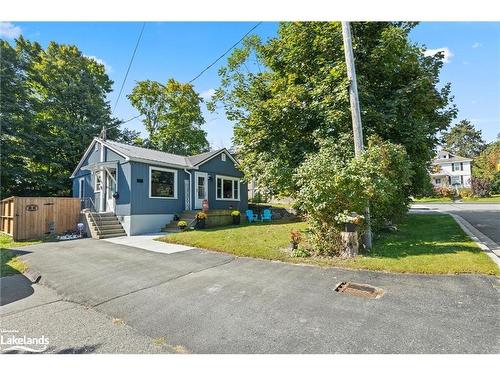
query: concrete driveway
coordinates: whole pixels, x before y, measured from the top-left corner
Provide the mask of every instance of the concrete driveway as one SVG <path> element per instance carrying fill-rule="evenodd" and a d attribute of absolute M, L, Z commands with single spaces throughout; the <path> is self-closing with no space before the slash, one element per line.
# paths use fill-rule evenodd
<path fill-rule="evenodd" d="M 42 272 L 42 283 L 54 289 L 66 300 L 90 307 L 97 312 L 121 319 L 135 331 L 145 336 L 164 340 L 171 347 L 181 347 L 191 353 L 499 353 L 500 326 L 498 320 L 500 283 L 498 278 L 473 275 L 449 276 L 406 275 L 300 266 L 194 250 L 165 254 L 147 251 L 104 241 L 89 239 L 36 245 L 24 249 L 32 252 L 23 257 L 30 267 Z M 385 295 L 378 300 L 340 294 L 334 291 L 335 286 L 344 280 L 370 284 L 385 289 Z"/>

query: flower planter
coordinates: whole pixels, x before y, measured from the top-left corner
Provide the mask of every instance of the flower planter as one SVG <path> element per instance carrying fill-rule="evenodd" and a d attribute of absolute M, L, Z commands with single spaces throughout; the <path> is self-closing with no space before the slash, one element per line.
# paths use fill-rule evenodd
<path fill-rule="evenodd" d="M 345 226 L 345 232 L 356 232 L 357 228 L 357 225 L 353 223 L 346 223 L 344 224 Z"/>
<path fill-rule="evenodd" d="M 239 225 L 241 221 L 241 219 L 240 215 L 235 216 L 234 214 L 232 217 L 232 221 L 233 225 Z"/>

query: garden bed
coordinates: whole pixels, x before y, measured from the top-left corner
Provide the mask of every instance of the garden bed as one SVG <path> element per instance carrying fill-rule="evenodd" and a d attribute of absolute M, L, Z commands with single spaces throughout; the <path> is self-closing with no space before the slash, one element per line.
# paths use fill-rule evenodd
<path fill-rule="evenodd" d="M 399 231 L 392 233 L 385 233 L 375 238 L 374 247 L 370 255 L 362 255 L 352 259 L 343 259 L 328 257 L 295 258 L 287 250 L 290 240 L 290 231 L 295 230 L 305 231 L 308 223 L 295 221 L 282 221 L 266 223 L 247 224 L 173 234 L 163 237 L 162 241 L 186 245 L 243 256 L 295 263 L 302 263 L 326 266 L 396 272 L 443 274 L 465 273 L 500 274 L 499 269 L 460 228 L 450 215 L 408 215 L 404 222 L 399 225 Z"/>

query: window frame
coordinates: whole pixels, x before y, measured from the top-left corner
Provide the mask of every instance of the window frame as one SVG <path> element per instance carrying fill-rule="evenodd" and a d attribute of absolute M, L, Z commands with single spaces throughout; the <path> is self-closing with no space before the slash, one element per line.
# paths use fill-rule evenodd
<path fill-rule="evenodd" d="M 222 152 L 221 155 L 221 161 L 225 162 L 226 160 L 226 156 L 225 152 Z"/>
<path fill-rule="evenodd" d="M 103 172 L 102 170 L 98 170 L 93 173 L 94 175 L 94 183 L 93 185 L 94 189 L 94 193 L 99 193 L 102 191 L 103 179 Z M 100 175 L 101 183 L 102 184 L 97 185 L 97 176 Z M 100 186 L 99 187 L 99 188 L 96 187 Z"/>
<path fill-rule="evenodd" d="M 148 195 L 150 199 L 168 199 L 173 200 L 178 199 L 178 171 L 174 169 L 163 168 L 159 167 L 149 166 L 149 177 L 148 182 L 149 180 L 148 189 Z M 152 196 L 152 171 L 169 172 L 174 174 L 174 196 L 172 197 Z"/>
<path fill-rule="evenodd" d="M 215 199 L 218 201 L 240 201 L 241 197 L 241 190 L 240 185 L 241 179 L 237 177 L 228 176 L 222 175 L 216 175 L 215 178 Z M 231 198 L 224 198 L 223 195 L 223 182 L 224 180 L 228 180 L 232 181 L 231 186 Z M 221 179 L 221 196 L 219 199 L 218 194 L 218 180 Z M 237 199 L 234 198 L 235 184 L 237 185 L 238 197 Z"/>
<path fill-rule="evenodd" d="M 85 187 L 85 177 L 82 177 L 78 179 L 79 189 L 78 197 L 81 199 L 82 199 L 85 197 L 84 193 Z"/>

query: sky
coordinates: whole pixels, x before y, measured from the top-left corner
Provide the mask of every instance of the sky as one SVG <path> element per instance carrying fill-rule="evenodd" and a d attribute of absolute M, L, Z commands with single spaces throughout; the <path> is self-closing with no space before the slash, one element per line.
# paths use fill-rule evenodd
<path fill-rule="evenodd" d="M 500 23 L 470 22 L 422 22 L 409 34 L 412 41 L 425 45 L 429 54 L 441 50 L 445 51 L 445 62 L 440 77 L 441 84 L 451 82 L 454 101 L 460 111 L 454 123 L 468 118 L 482 133 L 487 143 L 495 140 L 500 130 Z M 131 106 L 126 97 L 137 81 L 148 79 L 165 83 L 170 77 L 182 82 L 187 82 L 192 79 L 236 42 L 256 24 L 247 22 L 147 22 L 146 26 L 122 93 L 113 115 L 124 121 L 137 115 L 136 110 Z M 76 45 L 86 56 L 91 56 L 104 64 L 108 74 L 114 82 L 113 89 L 108 98 L 113 108 L 126 73 L 127 68 L 142 26 L 141 22 L 67 22 L 1 22 L 0 27 L 0 37 L 12 42 L 20 34 L 30 40 L 35 40 L 45 47 L 51 41 Z M 221 113 L 210 113 L 202 106 L 206 123 L 203 127 L 212 148 L 231 147 L 233 124 Z M 194 81 L 195 90 L 207 100 L 219 84 L 218 69 L 225 64 L 225 57 Z M 265 22 L 259 25 L 253 32 L 265 40 L 276 35 L 278 23 Z M 127 122 L 126 127 L 146 133 L 140 119 Z"/>

